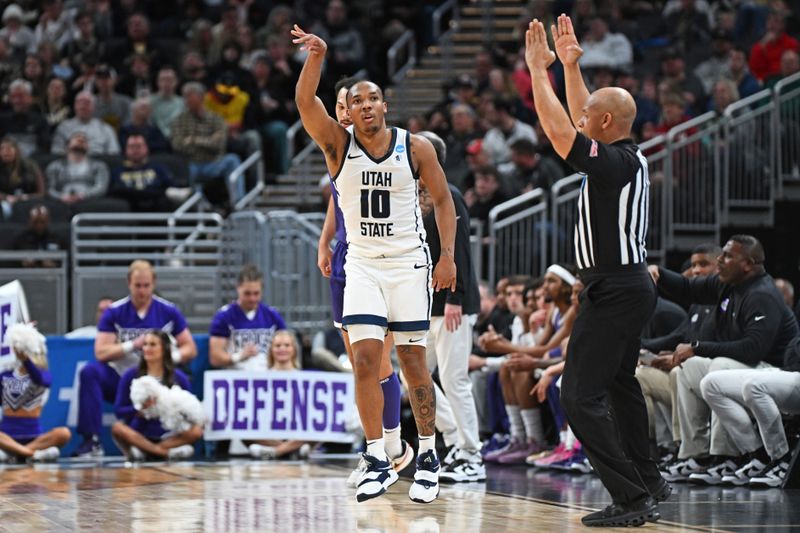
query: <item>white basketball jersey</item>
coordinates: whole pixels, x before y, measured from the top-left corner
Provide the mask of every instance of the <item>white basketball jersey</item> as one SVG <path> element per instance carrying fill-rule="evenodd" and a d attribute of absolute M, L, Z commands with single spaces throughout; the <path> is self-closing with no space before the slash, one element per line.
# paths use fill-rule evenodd
<path fill-rule="evenodd" d="M 360 144 L 350 126 L 347 130 L 349 135 L 341 168 L 333 183 L 339 195 L 339 205 L 343 215 L 347 234 L 348 256 L 368 258 L 400 256 L 423 247 L 426 239 L 418 198 L 418 181 L 412 169 L 409 132 L 399 128 L 392 128 L 392 138 L 388 152 L 374 160 Z"/>

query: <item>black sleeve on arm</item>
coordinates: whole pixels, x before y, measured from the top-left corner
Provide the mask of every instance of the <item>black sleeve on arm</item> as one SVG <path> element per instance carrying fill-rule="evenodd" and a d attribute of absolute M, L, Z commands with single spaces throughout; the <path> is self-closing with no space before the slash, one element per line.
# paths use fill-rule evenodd
<path fill-rule="evenodd" d="M 469 264 L 470 258 L 469 253 L 470 239 L 469 216 L 468 211 L 463 199 L 460 194 L 456 194 L 451 191 L 454 202 L 456 214 L 456 228 L 454 258 L 457 270 L 456 291 L 447 291 L 446 299 L 446 303 L 454 305 L 462 305 L 465 294 L 466 281 L 464 276 L 469 272 L 470 268 Z"/>
<path fill-rule="evenodd" d="M 752 292 L 741 307 L 739 319 L 742 326 L 743 334 L 742 338 L 732 341 L 715 342 L 709 341 L 700 341 L 694 351 L 696 355 L 707 357 L 728 357 L 753 367 L 765 359 L 780 328 L 781 320 L 781 314 L 778 310 L 778 303 L 769 294 L 758 292 Z"/>
<path fill-rule="evenodd" d="M 669 300 L 686 305 L 695 304 L 711 305 L 716 304 L 720 294 L 721 285 L 717 276 L 700 277 L 689 280 L 680 274 L 660 267 L 659 281 L 657 286 L 660 294 Z"/>
<path fill-rule="evenodd" d="M 673 332 L 663 336 L 646 339 L 642 339 L 641 346 L 645 349 L 656 354 L 662 351 L 674 351 L 678 344 L 685 342 L 686 337 L 691 318 L 688 315 Z"/>
<path fill-rule="evenodd" d="M 590 139 L 578 132 L 566 160 L 576 171 L 590 175 L 591 182 L 605 185 L 621 187 L 630 180 L 630 174 L 624 170 L 631 165 L 630 156 L 622 149 L 616 146 L 606 144 Z"/>

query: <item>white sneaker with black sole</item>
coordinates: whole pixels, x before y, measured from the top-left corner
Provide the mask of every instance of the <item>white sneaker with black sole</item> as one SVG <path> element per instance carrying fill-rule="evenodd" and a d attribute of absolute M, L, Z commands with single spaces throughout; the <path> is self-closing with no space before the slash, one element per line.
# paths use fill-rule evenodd
<path fill-rule="evenodd" d="M 362 454 L 357 465 L 351 472 L 348 477 L 346 481 L 346 486 L 349 488 L 356 488 L 362 475 L 366 470 L 367 464 Z"/>
<path fill-rule="evenodd" d="M 414 480 L 409 490 L 409 498 L 413 501 L 419 503 L 429 503 L 433 501 L 438 497 L 439 491 L 439 483 L 440 463 L 434 450 L 428 450 L 417 457 L 416 465 L 417 469 L 414 476 Z"/>
<path fill-rule="evenodd" d="M 390 460 L 381 460 L 365 453 L 363 457 L 366 463 L 366 468 L 358 482 L 356 494 L 356 498 L 359 503 L 379 496 L 386 492 L 387 489 L 399 479 L 397 472 L 393 469 Z"/>
<path fill-rule="evenodd" d="M 752 487 L 781 487 L 783 484 L 787 475 L 789 466 L 789 462 L 785 460 L 778 460 L 770 463 L 765 469 L 763 473 L 750 479 L 749 484 Z"/>
<path fill-rule="evenodd" d="M 479 452 L 473 453 L 466 452 L 462 450 L 457 450 L 452 461 L 444 466 L 439 474 L 439 478 L 442 482 L 449 483 L 474 482 L 481 482 L 486 480 L 486 472 L 482 457 Z"/>
<path fill-rule="evenodd" d="M 678 460 L 666 466 L 660 471 L 664 479 L 671 482 L 688 480 L 691 474 L 698 473 L 703 471 L 707 468 L 700 464 L 693 458 L 687 458 L 689 459 Z"/>
<path fill-rule="evenodd" d="M 709 485 L 717 485 L 721 484 L 724 477 L 735 475 L 736 471 L 743 466 L 732 459 L 725 460 L 710 466 L 703 471 L 690 474 L 689 479 L 690 483 Z"/>
<path fill-rule="evenodd" d="M 751 478 L 756 477 L 764 472 L 764 470 L 767 465 L 758 459 L 754 458 L 736 471 L 733 475 L 727 475 L 722 477 L 722 483 L 738 486 L 747 485 L 750 481 Z"/>

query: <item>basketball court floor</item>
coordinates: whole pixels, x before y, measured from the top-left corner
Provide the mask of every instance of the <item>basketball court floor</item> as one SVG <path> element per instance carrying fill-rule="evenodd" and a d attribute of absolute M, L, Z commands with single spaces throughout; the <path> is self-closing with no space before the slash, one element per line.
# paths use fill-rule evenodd
<path fill-rule="evenodd" d="M 343 485 L 354 460 L 315 459 L 309 462 L 257 462 L 247 461 L 126 464 L 116 457 L 97 462 L 63 461 L 55 465 L 5 466 L 0 469 L 0 531 L 82 531 L 178 533 L 187 531 L 366 532 L 492 532 L 565 532 L 583 530 L 579 517 L 608 503 L 605 492 L 596 476 L 546 472 L 520 467 L 489 467 L 487 484 L 443 485 L 438 501 L 428 505 L 412 503 L 407 496 L 409 481 L 403 478 L 382 497 L 360 504 L 355 501 L 354 491 Z M 746 488 L 703 488 L 677 484 L 674 496 L 661 505 L 662 521 L 644 526 L 642 531 L 800 531 L 800 492 L 789 490 L 750 490 Z"/>

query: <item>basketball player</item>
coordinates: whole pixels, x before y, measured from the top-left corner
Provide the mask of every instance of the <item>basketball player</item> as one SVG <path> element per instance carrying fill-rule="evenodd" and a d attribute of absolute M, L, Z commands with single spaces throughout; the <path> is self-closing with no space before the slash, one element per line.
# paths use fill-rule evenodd
<path fill-rule="evenodd" d="M 346 129 L 330 117 L 316 94 L 327 47 L 323 40 L 295 26 L 291 34 L 308 54 L 297 85 L 295 99 L 306 131 L 322 149 L 337 192 L 347 232 L 346 277 L 342 323 L 347 328 L 354 354 L 357 404 L 367 440 L 367 451 L 364 456 L 368 466 L 357 488 L 357 501 L 363 501 L 383 494 L 398 478 L 385 452 L 381 426 L 383 396 L 379 381 L 380 360 L 386 328 L 393 332 L 401 366 L 409 387 L 411 405 L 415 415 L 419 436 L 418 466 L 408 495 L 413 501 L 427 503 L 438 497 L 439 461 L 435 451 L 435 393 L 425 359 L 425 344 L 430 321 L 431 290 L 455 289 L 456 268 L 454 260 L 455 210 L 443 172 L 429 141 L 397 128 L 388 129 L 385 122 L 386 107 L 381 89 L 372 82 L 357 82 L 346 94 L 353 129 Z M 432 272 L 418 200 L 417 179 L 423 180 L 432 196 L 441 239 L 441 258 Z"/>
<path fill-rule="evenodd" d="M 85 439 L 75 452 L 75 456 L 92 457 L 102 456 L 103 452 L 99 439 L 102 422 L 102 410 L 103 400 L 114 403 L 121 374 L 139 363 L 146 332 L 153 329 L 158 329 L 169 333 L 175 337 L 177 345 L 173 347 L 172 356 L 175 364 L 186 363 L 196 356 L 197 348 L 182 314 L 174 304 L 153 294 L 155 288 L 156 276 L 151 264 L 146 261 L 138 260 L 131 263 L 128 273 L 129 296 L 115 302 L 105 311 L 98 324 L 98 331 L 95 341 L 95 356 L 97 360 L 89 363 L 81 369 L 79 377 L 80 386 L 77 431 Z"/>
<path fill-rule="evenodd" d="M 345 281 L 345 258 L 347 251 L 346 231 L 341 211 L 338 204 L 338 193 L 331 180 L 331 195 L 318 246 L 318 265 L 324 277 L 330 278 L 331 300 L 334 324 L 340 330 L 351 365 L 354 363 L 352 349 L 347 332 L 342 329 L 342 316 Z M 401 394 L 400 382 L 392 366 L 390 357 L 393 336 L 387 335 L 384 341 L 379 373 L 384 402 L 382 421 L 385 449 L 395 471 L 400 472 L 413 460 L 414 454 L 413 449 L 406 441 L 401 439 L 400 422 L 401 408 L 400 404 Z M 335 115 L 339 124 L 346 128 L 352 126 L 346 100 L 347 91 L 359 80 L 352 78 L 344 78 L 335 85 L 336 99 Z M 351 488 L 356 488 L 361 475 L 366 469 L 367 464 L 363 457 L 348 477 L 346 484 Z M 329 245 L 335 238 L 333 254 Z"/>

